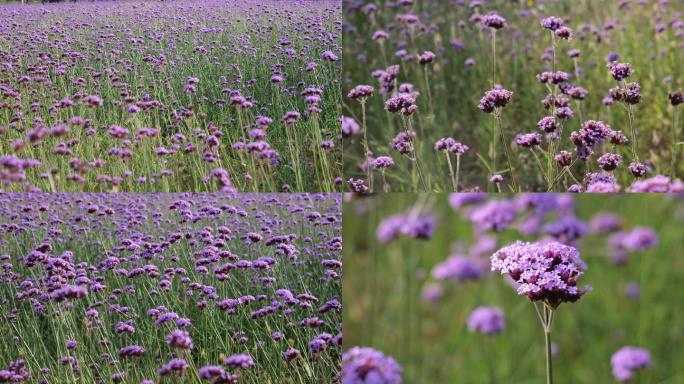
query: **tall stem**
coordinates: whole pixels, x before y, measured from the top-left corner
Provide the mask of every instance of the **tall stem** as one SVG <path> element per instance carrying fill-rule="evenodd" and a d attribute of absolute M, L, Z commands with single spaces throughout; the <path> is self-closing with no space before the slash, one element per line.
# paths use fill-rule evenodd
<path fill-rule="evenodd" d="M 676 175 L 677 165 L 676 167 L 677 155 L 677 145 L 676 140 L 677 136 L 678 114 L 678 110 L 675 105 L 673 113 L 673 120 L 671 132 L 671 151 L 670 149 L 671 157 L 671 162 L 670 166 L 671 170 L 670 176 L 673 180 Z"/>
<path fill-rule="evenodd" d="M 496 30 L 492 28 L 492 52 L 493 68 L 493 72 L 492 83 L 495 84 L 497 83 L 497 67 L 496 46 Z"/>
<path fill-rule="evenodd" d="M 430 108 L 430 116 L 434 118 L 434 107 L 433 107 L 431 91 L 429 80 L 428 69 L 427 65 L 423 65 L 423 69 L 424 75 L 425 84 L 428 96 L 428 101 Z"/>
<path fill-rule="evenodd" d="M 543 309 L 545 341 L 546 368 L 546 372 L 547 384 L 553 384 L 552 363 L 551 335 L 551 326 L 553 318 L 553 310 L 544 305 Z"/>
<path fill-rule="evenodd" d="M 456 186 L 455 188 L 455 192 L 458 192 L 458 188 L 460 169 L 460 153 L 458 153 L 456 157 L 457 158 L 456 171 L 456 177 L 455 182 Z"/>
<path fill-rule="evenodd" d="M 628 120 L 632 138 L 632 154 L 634 158 L 638 163 L 639 161 L 638 150 L 638 143 L 636 133 L 634 128 L 633 119 L 633 111 L 632 106 L 630 103 L 627 108 L 628 110 Z"/>
<path fill-rule="evenodd" d="M 454 176 L 454 173 L 452 163 L 450 158 L 449 151 L 445 151 L 445 155 L 447 160 L 449 171 L 450 177 L 451 179 L 454 192 L 458 192 L 457 182 Z"/>
<path fill-rule="evenodd" d="M 504 148 L 504 152 L 506 157 L 510 173 L 513 189 L 517 193 L 518 189 L 514 173 L 508 146 L 506 140 L 501 121 L 500 112 L 498 110 L 495 114 L 499 130 L 499 134 L 502 147 Z"/>
<path fill-rule="evenodd" d="M 546 331 L 545 332 L 546 354 L 546 370 L 547 384 L 551 384 L 553 383 L 551 355 L 551 339 L 550 330 Z"/>
<path fill-rule="evenodd" d="M 367 135 L 366 119 L 365 98 L 360 100 L 362 111 L 362 124 L 363 136 L 364 154 L 368 185 L 369 185 L 369 191 L 373 193 L 372 178 L 371 169 L 370 165 L 369 156 L 369 149 Z"/>

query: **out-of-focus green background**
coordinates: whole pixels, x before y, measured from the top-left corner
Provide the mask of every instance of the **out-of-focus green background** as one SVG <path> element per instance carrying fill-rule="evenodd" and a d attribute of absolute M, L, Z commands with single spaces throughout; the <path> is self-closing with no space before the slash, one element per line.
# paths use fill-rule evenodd
<path fill-rule="evenodd" d="M 385 194 L 385 195 L 347 201 L 344 206 L 344 243 L 345 265 L 343 284 L 344 310 L 344 347 L 371 346 L 395 357 L 404 369 L 406 383 L 541 383 L 544 379 L 543 331 L 531 303 L 507 284 L 502 276 L 487 272 L 482 280 L 469 283 L 444 283 L 444 297 L 435 303 L 423 301 L 420 294 L 421 287 L 435 281 L 430 276 L 431 268 L 450 255 L 455 243 L 463 243 L 465 251 L 474 240 L 472 225 L 448 205 L 448 194 Z M 671 197 L 641 194 L 616 196 L 582 195 L 575 197 L 576 216 L 586 222 L 598 212 L 613 212 L 623 219 L 623 228 L 628 230 L 638 225 L 652 227 L 660 240 L 655 248 L 641 252 L 632 252 L 626 265 L 617 266 L 612 263 L 606 235 L 588 235 L 580 240 L 578 248 L 589 269 L 580 280 L 580 285 L 589 284 L 594 289 L 577 302 L 560 306 L 553 325 L 552 338 L 559 348 L 554 361 L 555 383 L 614 383 L 609 357 L 625 344 L 650 350 L 654 366 L 640 373 L 634 383 L 684 383 L 684 234 L 682 222 L 684 203 Z M 410 208 L 421 199 L 427 202 L 438 223 L 432 239 L 427 241 L 404 237 L 385 243 L 377 242 L 375 232 L 381 219 Z M 483 306 L 500 306 L 505 311 L 506 328 L 500 335 L 490 336 L 469 333 L 466 324 L 467 318 L 474 307 Z M 536 240 L 535 236 L 522 236 L 513 228 L 498 234 L 498 248 L 519 239 Z M 641 287 L 641 297 L 635 301 L 626 295 L 625 285 L 635 283 Z"/>

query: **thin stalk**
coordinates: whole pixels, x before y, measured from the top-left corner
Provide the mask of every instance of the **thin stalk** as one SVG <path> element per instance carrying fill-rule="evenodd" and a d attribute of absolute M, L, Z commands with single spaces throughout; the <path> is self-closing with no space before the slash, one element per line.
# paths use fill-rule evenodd
<path fill-rule="evenodd" d="M 452 163 L 450 159 L 449 151 L 444 151 L 448 165 L 450 177 L 451 179 L 454 192 L 458 192 L 457 182 L 454 176 L 454 173 Z"/>
<path fill-rule="evenodd" d="M 456 173 L 456 177 L 455 184 L 456 182 L 456 187 L 455 191 L 457 192 L 458 191 L 458 187 L 460 170 L 460 154 L 457 154 L 456 159 L 457 157 Z"/>
<path fill-rule="evenodd" d="M 492 28 L 492 52 L 493 68 L 493 72 L 492 83 L 496 85 L 497 79 L 497 68 L 496 47 L 496 30 Z"/>
<path fill-rule="evenodd" d="M 430 115 L 433 119 L 434 117 L 434 109 L 432 101 L 431 89 L 430 87 L 428 69 L 427 65 L 423 65 L 423 69 L 424 75 L 425 84 L 428 96 L 428 101 L 430 108 Z"/>
<path fill-rule="evenodd" d="M 638 150 L 638 145 L 636 133 L 634 128 L 633 119 L 634 119 L 632 105 L 628 103 L 627 111 L 628 109 L 628 120 L 631 133 L 632 137 L 632 154 L 634 158 L 638 163 L 639 161 Z"/>
<path fill-rule="evenodd" d="M 551 327 L 553 319 L 553 310 L 544 305 L 545 320 L 545 324 L 544 331 L 545 335 L 546 363 L 546 372 L 547 384 L 553 384 L 552 363 L 551 335 Z"/>
<path fill-rule="evenodd" d="M 512 165 L 510 152 L 507 144 L 501 121 L 500 111 L 495 112 L 495 118 L 496 118 L 499 130 L 499 134 L 502 147 L 503 146 L 509 169 L 511 177 L 511 180 L 514 191 L 518 191 L 518 189 Z"/>
<path fill-rule="evenodd" d="M 673 113 L 673 122 L 671 132 L 671 147 L 670 154 L 671 152 L 670 177 L 674 178 L 676 174 L 677 146 L 676 139 L 677 135 L 678 113 L 678 109 L 675 105 Z"/>
<path fill-rule="evenodd" d="M 382 169 L 381 174 L 382 174 L 383 188 L 383 192 L 387 193 L 388 191 L 389 193 L 389 186 L 386 180 L 385 171 L 386 170 Z"/>
<path fill-rule="evenodd" d="M 366 110 L 365 105 L 366 101 L 364 97 L 360 101 L 362 112 L 362 124 L 363 136 L 364 154 L 367 177 L 368 185 L 369 185 L 369 189 L 372 193 L 372 176 L 370 167 L 369 156 L 369 151 L 367 134 L 366 117 Z"/>

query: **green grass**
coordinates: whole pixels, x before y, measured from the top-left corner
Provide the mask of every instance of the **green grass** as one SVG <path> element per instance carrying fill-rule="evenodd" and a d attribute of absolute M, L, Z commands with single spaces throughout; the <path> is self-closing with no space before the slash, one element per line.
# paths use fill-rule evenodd
<path fill-rule="evenodd" d="M 684 10 L 679 2 L 671 2 L 660 10 L 654 2 L 642 7 L 632 0 L 632 10 L 618 10 L 618 2 L 575 1 L 527 2 L 496 1 L 486 2 L 480 13 L 495 11 L 507 19 L 508 26 L 496 33 L 497 71 L 493 74 L 492 41 L 487 31 L 480 31 L 479 25 L 468 21 L 475 10 L 445 1 L 416 1 L 413 6 L 387 9 L 380 4 L 377 12 L 369 16 L 347 4 L 345 21 L 343 77 L 346 83 L 345 93 L 355 85 L 368 84 L 376 87 L 376 94 L 367 100 L 367 123 L 370 149 L 376 156 L 393 155 L 396 165 L 385 172 L 391 191 L 453 191 L 445 155 L 432 149 L 436 140 L 443 137 L 452 137 L 471 148 L 461 159 L 461 190 L 476 188 L 492 191 L 497 190 L 488 180 L 492 174 L 502 173 L 506 180 L 501 187 L 507 192 L 510 186 L 510 176 L 494 118 L 478 109 L 479 98 L 496 83 L 513 92 L 512 102 L 503 110 L 502 123 L 507 141 L 512 147 L 512 160 L 519 186 L 525 191 L 547 191 L 550 183 L 544 180 L 543 174 L 559 175 L 560 169 L 549 168 L 546 156 L 561 149 L 575 151 L 568 134 L 580 128 L 580 120 L 600 120 L 631 137 L 625 108 L 618 101 L 611 107 L 602 106 L 602 100 L 616 84 L 606 67 L 606 56 L 613 50 L 620 54 L 620 61 L 632 63 L 635 75 L 628 80 L 641 83 L 643 101 L 635 107 L 635 127 L 638 133 L 639 158 L 652 164 L 652 173 L 681 177 L 684 173 L 682 158 L 682 117 L 673 130 L 675 109 L 668 104 L 667 93 L 681 87 L 684 73 L 680 64 L 684 59 L 683 38 L 675 36 L 676 29 L 668 27 L 663 33 L 655 34 L 656 23 L 666 24 Z M 540 58 L 552 45 L 550 33 L 539 25 L 541 18 L 552 15 L 563 17 L 576 34 L 572 41 L 557 40 L 556 69 L 574 74 L 575 62 L 565 53 L 574 48 L 582 50 L 577 63 L 583 72 L 579 80 L 570 79 L 590 92 L 587 99 L 578 104 L 570 102 L 575 116 L 564 124 L 561 144 L 552 150 L 544 143 L 541 169 L 530 150 L 516 146 L 513 140 L 518 133 L 538 132 L 537 121 L 551 113 L 543 108 L 541 100 L 550 92 L 534 78 L 539 73 L 551 70 L 552 64 Z M 379 82 L 371 76 L 371 72 L 398 63 L 402 68 L 396 82 L 413 84 L 420 95 L 417 100 L 418 110 L 411 118 L 416 134 L 417 163 L 399 155 L 389 144 L 392 138 L 404 129 L 400 117 L 385 111 L 382 104 L 389 96 L 378 94 Z M 597 172 L 597 156 L 607 152 L 617 152 L 623 156 L 623 165 L 614 173 L 623 189 L 634 181 L 626 166 L 634 160 L 629 145 L 617 147 L 607 144 L 599 148 L 587 162 L 577 161 L 571 170 L 580 181 L 586 172 Z M 345 141 L 344 166 L 346 177 L 366 178 L 359 166 L 365 157 L 360 134 Z M 394 55 L 401 47 L 413 56 L 430 50 L 437 54 L 437 61 L 427 66 L 431 105 L 423 67 L 415 60 L 406 63 Z M 410 35 L 396 16 L 413 12 L 432 31 L 428 33 L 415 28 Z M 344 114 L 361 122 L 361 106 L 353 100 L 345 99 Z M 383 44 L 371 40 L 372 34 L 381 28 L 391 35 Z M 554 191 L 564 191 L 573 181 L 564 175 L 553 186 Z M 465 45 L 463 50 L 454 50 L 449 42 L 457 38 Z M 376 190 L 382 188 L 380 171 L 374 174 Z M 591 32 L 581 30 L 585 24 L 600 32 L 601 39 Z M 602 28 L 608 21 L 616 21 L 615 28 L 607 32 Z M 469 67 L 463 65 L 466 58 L 474 58 L 476 65 Z M 422 167 L 422 181 L 413 170 L 414 165 Z M 520 16 L 520 11 L 529 11 L 529 17 Z M 358 56 L 363 55 L 367 61 L 359 62 Z"/>
<path fill-rule="evenodd" d="M 341 63 L 322 60 L 322 52 L 339 47 L 341 8 L 333 2 L 298 4 L 284 9 L 276 2 L 257 5 L 238 2 L 201 2 L 120 2 L 94 5 L 90 3 L 47 5 L 2 5 L 0 13 L 17 24 L 5 26 L 0 44 L 0 62 L 10 62 L 14 69 L 1 71 L 0 83 L 20 92 L 20 97 L 1 99 L 10 104 L 22 104 L 20 109 L 0 109 L 0 126 L 5 128 L 0 145 L 0 154 L 40 160 L 41 167 L 27 170 L 25 182 L 3 187 L 10 192 L 35 187 L 44 191 L 110 191 L 141 192 L 216 191 L 220 187 L 216 181 L 203 182 L 214 168 L 225 168 L 238 191 L 280 191 L 288 184 L 291 191 L 335 191 L 333 179 L 341 174 L 341 148 L 338 138 L 341 93 L 339 82 Z M 275 165 L 246 152 L 231 149 L 239 141 L 252 141 L 244 128 L 254 124 L 257 114 L 274 119 L 264 140 L 280 153 L 280 163 Z M 83 128 L 72 127 L 68 135 L 60 137 L 50 136 L 17 152 L 11 145 L 17 140 L 25 141 L 37 118 L 49 128 L 74 116 L 91 119 L 96 135 L 85 136 Z M 324 90 L 319 106 L 323 112 L 300 120 L 289 130 L 278 120 L 288 111 L 304 112 L 307 106 L 300 92 L 306 87 L 318 87 Z M 111 147 L 123 147 L 122 139 L 114 139 L 106 133 L 111 124 L 130 129 L 132 158 L 124 159 L 106 154 Z M 78 102 L 72 107 L 50 111 L 53 104 L 77 93 L 100 96 L 105 102 L 101 107 L 90 108 Z M 126 112 L 121 91 L 138 101 L 146 96 L 166 106 L 133 114 Z M 73 157 L 89 163 L 97 159 L 106 160 L 102 168 L 90 167 L 80 173 L 86 182 L 70 181 L 68 176 L 75 172 L 68 164 Z M 221 145 L 209 150 L 217 159 L 211 163 L 204 160 L 205 144 L 202 137 L 211 134 L 210 123 L 217 125 Z M 229 90 L 238 90 L 256 104 L 246 111 L 229 104 Z M 174 155 L 156 156 L 156 147 L 172 148 L 174 134 L 181 134 L 186 137 Z M 133 139 L 135 132 L 144 126 L 161 130 L 156 138 Z M 77 139 L 70 155 L 58 155 L 52 152 L 55 145 Z M 198 78 L 197 93 L 185 94 L 183 88 L 189 76 Z M 279 64 L 279 72 L 287 74 L 284 82 L 272 85 L 271 77 Z M 20 76 L 45 77 L 49 82 L 19 83 Z M 112 68 L 117 75 L 94 79 L 91 74 Z M 195 113 L 193 117 L 177 120 L 173 115 L 189 109 Z M 323 140 L 331 140 L 338 145 L 330 151 L 320 147 Z M 123 178 L 119 184 L 101 180 L 100 175 Z M 71 52 L 79 52 L 85 58 L 73 61 L 64 56 Z M 282 38 L 290 39 L 292 45 L 281 49 L 277 42 Z M 317 62 L 318 68 L 311 72 L 303 70 L 309 62 Z M 298 53 L 289 59 L 283 51 L 290 47 Z M 197 149 L 186 155 L 183 149 L 190 142 Z M 66 67 L 66 75 L 58 76 L 55 72 L 58 66 Z M 146 56 L 165 61 L 160 65 L 147 61 Z M 84 87 L 73 83 L 78 78 L 86 79 Z M 159 176 L 165 170 L 172 170 L 172 175 Z M 147 177 L 147 182 L 139 183 L 138 177 Z M 203 32 L 203 28 L 213 28 L 214 32 Z M 292 95 L 283 91 L 292 87 Z M 22 113 L 15 125 L 16 113 Z M 50 13 L 42 15 L 46 6 Z"/>
<path fill-rule="evenodd" d="M 468 247 L 475 239 L 471 225 L 449 207 L 446 194 L 419 195 L 411 194 L 393 194 L 388 196 L 355 200 L 344 205 L 345 273 L 343 281 L 345 349 L 355 346 L 371 346 L 395 357 L 404 369 L 404 383 L 539 383 L 544 381 L 544 338 L 542 328 L 532 304 L 505 282 L 502 276 L 486 274 L 484 279 L 469 283 L 442 283 L 446 293 L 439 301 L 432 303 L 422 301 L 419 294 L 423 286 L 435 282 L 430 276 L 431 269 L 455 250 Z M 660 239 L 655 249 L 632 253 L 627 265 L 612 265 L 605 235 L 588 235 L 580 240 L 578 249 L 589 268 L 579 283 L 592 285 L 593 289 L 577 302 L 560 305 L 553 322 L 552 339 L 558 346 L 558 353 L 553 362 L 555 383 L 609 383 L 614 381 L 611 374 L 610 356 L 625 344 L 650 349 L 654 366 L 641 373 L 635 383 L 681 383 L 684 379 L 684 343 L 684 260 L 681 256 L 684 239 L 681 233 L 684 205 L 671 197 L 644 194 L 608 197 L 582 195 L 575 198 L 576 215 L 586 222 L 598 211 L 612 212 L 620 216 L 626 229 L 639 225 L 653 227 Z M 438 222 L 433 238 L 427 241 L 403 238 L 385 244 L 376 241 L 375 230 L 382 219 L 410 208 L 419 201 L 427 201 Z M 466 324 L 467 316 L 477 306 L 499 306 L 505 311 L 506 329 L 495 337 L 469 333 Z M 519 235 L 513 228 L 497 236 L 499 248 L 518 239 L 533 241 L 535 237 Z M 641 299 L 629 300 L 624 290 L 627 283 L 637 283 L 641 288 Z"/>

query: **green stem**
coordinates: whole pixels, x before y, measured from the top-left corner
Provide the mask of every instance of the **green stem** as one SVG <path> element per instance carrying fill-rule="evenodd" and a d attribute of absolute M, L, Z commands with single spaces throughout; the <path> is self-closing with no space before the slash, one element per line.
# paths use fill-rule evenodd
<path fill-rule="evenodd" d="M 454 192 L 458 192 L 457 183 L 456 178 L 455 180 L 454 173 L 452 163 L 450 159 L 449 150 L 445 151 L 445 155 L 447 160 L 449 171 L 450 177 L 451 179 Z"/>
<path fill-rule="evenodd" d="M 504 151 L 507 161 L 511 177 L 512 186 L 514 191 L 518 191 L 516 180 L 513 169 L 510 152 L 507 144 L 501 121 L 500 111 L 495 112 L 495 118 L 496 118 L 499 130 L 499 133 L 501 144 L 504 149 Z"/>

